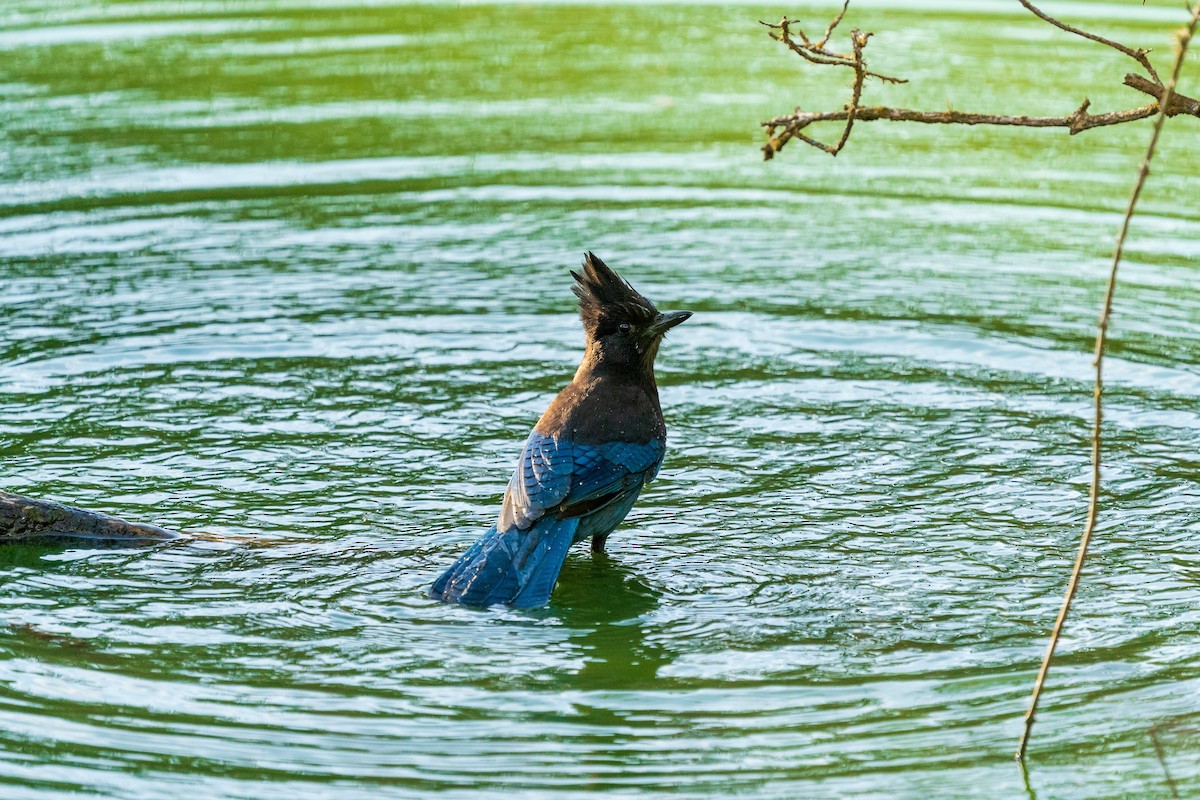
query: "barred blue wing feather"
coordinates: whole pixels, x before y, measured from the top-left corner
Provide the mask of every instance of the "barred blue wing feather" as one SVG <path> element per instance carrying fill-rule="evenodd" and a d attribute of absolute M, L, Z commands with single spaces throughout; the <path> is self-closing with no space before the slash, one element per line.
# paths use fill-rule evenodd
<path fill-rule="evenodd" d="M 558 505 L 568 495 L 577 449 L 568 442 L 559 440 L 534 430 L 528 438 L 509 483 L 497 526 L 502 530 L 514 527 L 525 530 L 542 517 L 547 509 Z"/>
<path fill-rule="evenodd" d="M 650 473 L 648 481 L 656 475 L 665 453 L 665 440 L 656 438 L 644 443 L 623 442 L 618 441 L 596 446 L 602 456 L 610 462 L 621 466 L 632 473 Z"/>

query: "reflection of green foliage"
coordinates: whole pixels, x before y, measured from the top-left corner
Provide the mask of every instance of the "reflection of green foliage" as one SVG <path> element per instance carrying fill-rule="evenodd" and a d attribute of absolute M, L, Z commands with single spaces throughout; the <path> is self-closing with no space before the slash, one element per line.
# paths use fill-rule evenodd
<path fill-rule="evenodd" d="M 730 147 L 729 165 L 751 167 L 762 139 L 757 123 L 792 105 L 838 107 L 847 87 L 818 70 L 806 70 L 768 39 L 754 20 L 776 13 L 777 8 L 544 6 L 478 6 L 454 11 L 432 6 L 283 10 L 214 28 L 197 19 L 193 33 L 30 47 L 0 64 L 0 82 L 51 87 L 57 95 L 90 98 L 66 109 L 29 107 L 6 123 L 6 133 L 27 147 L 44 148 L 40 159 L 13 158 L 0 165 L 0 174 L 47 177 L 112 160 L 123 150 L 164 163 L 249 163 L 277 159 L 315 160 L 396 156 L 706 150 L 718 145 Z M 874 30 L 873 64 L 912 80 L 904 86 L 870 85 L 870 102 L 917 108 L 942 108 L 1056 115 L 1088 95 L 1095 112 L 1140 103 L 1143 96 L 1120 86 L 1122 56 L 1064 35 L 1048 57 L 1042 23 L 1018 9 L 978 25 L 901 10 L 853 9 L 847 24 Z M 1070 138 L 1057 131 L 935 130 L 924 126 L 903 126 L 861 138 L 854 159 L 883 166 L 920 159 L 950 168 L 974 165 L 981 154 L 1006 159 L 1007 172 L 1029 187 L 1047 180 L 1039 173 L 1065 158 L 1095 160 L 1097 178 L 1114 170 L 1107 161 L 1142 140 L 1138 125 Z M 1168 28 L 1157 17 L 1140 24 L 1104 23 L 1104 32 L 1166 51 Z M 816 160 L 820 173 L 807 169 L 803 181 L 809 190 L 839 183 L 830 166 Z M 748 178 L 757 185 L 794 186 L 795 176 L 755 170 Z M 1121 193 L 1105 187 L 1102 194 L 1076 194 L 1119 204 Z M 916 42 L 935 42 L 941 57 L 928 60 Z M 708 174 L 692 180 L 742 181 L 736 173 Z M 1172 170 L 1199 171 L 1196 160 L 1178 158 Z M 162 21 L 133 19 L 132 26 Z"/>

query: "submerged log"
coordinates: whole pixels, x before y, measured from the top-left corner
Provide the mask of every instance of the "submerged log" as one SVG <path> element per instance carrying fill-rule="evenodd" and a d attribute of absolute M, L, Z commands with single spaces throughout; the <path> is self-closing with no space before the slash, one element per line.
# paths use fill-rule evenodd
<path fill-rule="evenodd" d="M 151 524 L 131 522 L 102 513 L 88 511 L 48 501 L 34 499 L 0 491 L 0 543 L 40 538 L 77 538 L 115 542 L 140 543 L 178 539 L 183 535 Z"/>

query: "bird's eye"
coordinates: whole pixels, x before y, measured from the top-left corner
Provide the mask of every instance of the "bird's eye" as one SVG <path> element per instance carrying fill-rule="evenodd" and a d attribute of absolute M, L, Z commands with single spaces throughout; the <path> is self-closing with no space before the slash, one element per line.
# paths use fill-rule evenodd
<path fill-rule="evenodd" d="M 632 324 L 625 322 L 618 325 L 618 330 L 620 334 L 624 335 L 628 335 L 632 330 Z"/>

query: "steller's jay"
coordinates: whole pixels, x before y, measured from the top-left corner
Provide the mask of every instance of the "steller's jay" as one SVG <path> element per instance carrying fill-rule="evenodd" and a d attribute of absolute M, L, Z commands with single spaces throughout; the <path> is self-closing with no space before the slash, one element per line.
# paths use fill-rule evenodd
<path fill-rule="evenodd" d="M 655 477 L 664 457 L 666 430 L 652 364 L 666 331 L 692 316 L 688 311 L 662 313 L 590 251 L 584 259 L 582 273 L 571 272 L 586 337 L 586 351 L 572 381 L 557 395 L 531 432 L 506 490 L 498 520 L 432 585 L 431 598 L 474 606 L 508 604 L 519 608 L 547 603 L 571 544 L 591 537 L 593 552 L 603 551 L 606 538 L 631 509 L 643 486 Z"/>

